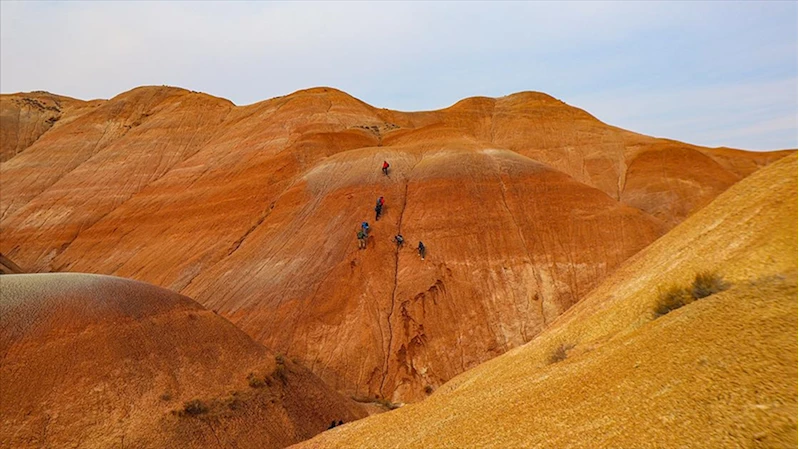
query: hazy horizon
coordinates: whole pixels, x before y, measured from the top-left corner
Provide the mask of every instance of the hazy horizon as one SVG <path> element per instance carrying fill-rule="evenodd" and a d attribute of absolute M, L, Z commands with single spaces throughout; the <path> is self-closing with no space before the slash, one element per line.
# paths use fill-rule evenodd
<path fill-rule="evenodd" d="M 797 2 L 686 3 L 387 3 L 80 3 L 1 3 L 0 8 L 0 93 L 41 90 L 85 100 L 111 97 L 142 85 L 168 85 L 207 93 L 245 105 L 321 85 L 337 88 L 376 107 L 407 111 L 440 109 L 472 96 L 498 97 L 522 91 L 540 91 L 585 110 L 606 123 L 640 133 L 708 146 L 763 150 L 797 148 Z"/>

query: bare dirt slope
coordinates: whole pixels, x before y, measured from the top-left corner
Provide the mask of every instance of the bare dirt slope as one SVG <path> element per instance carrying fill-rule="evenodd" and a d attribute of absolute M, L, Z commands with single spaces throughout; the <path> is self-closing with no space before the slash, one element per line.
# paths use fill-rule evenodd
<path fill-rule="evenodd" d="M 63 118 L 73 120 L 94 107 L 101 102 L 86 102 L 67 97 L 50 94 L 46 92 L 34 92 L 21 94 L 0 95 L 0 162 L 10 159 L 32 145 L 56 123 Z"/>
<path fill-rule="evenodd" d="M 758 153 L 701 147 L 639 135 L 604 124 L 586 112 L 541 93 L 525 92 L 501 98 L 469 98 L 443 110 L 408 113 L 375 108 L 332 88 L 314 88 L 247 106 L 236 106 L 226 100 L 177 88 L 141 87 L 111 99 L 63 106 L 52 126 L 25 125 L 23 106 L 28 93 L 3 97 L 4 117 L 24 117 L 0 123 L 5 134 L 17 136 L 2 148 L 14 156 L 0 164 L 3 193 L 0 197 L 0 251 L 32 271 L 76 271 L 118 275 L 153 283 L 190 296 L 229 319 L 259 342 L 298 359 L 335 388 L 353 395 L 411 401 L 467 369 L 526 342 L 630 257 L 745 175 L 791 152 Z M 359 223 L 366 220 L 374 227 L 366 251 L 358 251 L 355 236 Z M 373 208 L 378 195 L 387 199 L 383 218 L 375 223 Z M 428 246 L 428 259 L 421 263 L 412 249 L 421 240 Z M 409 245 L 398 251 L 390 239 L 400 231 Z M 383 159 L 391 163 L 390 177 L 379 172 Z M 11 126 L 36 130 L 13 133 Z"/>
<path fill-rule="evenodd" d="M 446 447 L 459 448 L 483 447 L 664 448 L 696 447 L 719 448 L 788 448 L 797 446 L 797 159 L 794 154 L 741 181 L 642 252 L 633 257 L 533 341 L 455 378 L 425 401 L 323 433 L 296 448 Z M 674 285 L 688 286 L 701 270 L 714 270 L 731 284 L 729 289 L 696 301 L 656 319 L 653 314 L 661 289 Z M 557 362 L 560 346 L 569 348 Z"/>
<path fill-rule="evenodd" d="M 332 420 L 350 421 L 366 415 L 357 404 L 337 394 L 307 370 L 289 360 L 278 358 L 227 321 L 185 297 L 155 286 L 114 277 L 79 274 L 30 274 L 0 276 L 0 446 L 9 448 L 124 447 L 149 448 L 225 447 L 278 448 L 306 439 L 328 428 Z M 200 400 L 185 412 L 186 402 Z"/>
<path fill-rule="evenodd" d="M 0 252 L 0 274 L 19 274 L 25 271 L 15 263 L 6 257 Z"/>

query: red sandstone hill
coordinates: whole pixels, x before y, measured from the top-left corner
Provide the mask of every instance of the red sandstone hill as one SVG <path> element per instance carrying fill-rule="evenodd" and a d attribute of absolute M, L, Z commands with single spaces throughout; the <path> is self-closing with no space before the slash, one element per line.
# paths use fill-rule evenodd
<path fill-rule="evenodd" d="M 457 376 L 425 400 L 323 433 L 291 449 L 416 448 L 579 448 L 604 449 L 633 448 L 797 448 L 797 158 L 794 153 L 736 184 L 702 209 L 630 259 L 531 342 Z M 692 287 L 691 302 L 663 313 L 664 292 Z M 723 282 L 699 282 L 702 296 L 696 298 L 697 275 L 714 272 Z"/>
<path fill-rule="evenodd" d="M 279 448 L 308 438 L 328 428 L 332 420 L 350 421 L 366 415 L 357 404 L 337 394 L 304 368 L 271 353 L 227 321 L 185 297 L 145 283 L 106 276 L 62 273 L 0 276 L 0 445 L 9 448 L 124 447 L 149 448 L 199 448 L 234 445 L 239 448 Z"/>
<path fill-rule="evenodd" d="M 0 200 L 0 250 L 29 271 L 78 271 L 119 275 L 153 283 L 192 297 L 223 315 L 264 345 L 298 359 L 340 392 L 409 402 L 467 369 L 528 341 L 629 258 L 737 181 L 789 152 L 756 153 L 727 149 L 712 149 L 640 135 L 604 124 L 586 112 L 541 93 L 525 92 L 501 98 L 469 98 L 443 110 L 408 113 L 375 108 L 333 88 L 316 88 L 246 106 L 236 106 L 226 100 L 177 88 L 141 87 L 104 101 L 82 102 L 44 94 L 2 95 L 2 196 Z M 363 219 L 373 224 L 367 250 L 359 252 L 354 234 Z M 372 208 L 378 195 L 386 197 L 385 217 L 375 223 Z M 412 248 L 420 239 L 428 246 L 428 260 L 420 261 Z M 401 231 L 409 246 L 398 251 L 390 239 Z M 379 172 L 382 160 L 391 162 L 390 177 Z M 60 101 L 58 113 L 46 107 Z"/>

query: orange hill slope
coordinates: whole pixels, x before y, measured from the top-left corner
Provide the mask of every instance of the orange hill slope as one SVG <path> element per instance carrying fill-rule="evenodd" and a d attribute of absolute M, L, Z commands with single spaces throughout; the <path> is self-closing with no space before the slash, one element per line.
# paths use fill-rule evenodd
<path fill-rule="evenodd" d="M 0 274 L 19 274 L 24 272 L 24 270 L 13 262 L 7 258 L 0 252 Z"/>
<path fill-rule="evenodd" d="M 76 447 L 200 448 L 234 444 L 239 448 L 279 448 L 305 439 L 327 428 L 332 420 L 351 420 L 365 416 L 357 405 L 332 391 L 310 372 L 288 360 L 281 361 L 228 322 L 185 297 L 149 284 L 106 276 L 75 274 L 0 275 L 0 418 L 0 446 L 17 448 Z M 186 402 L 200 400 L 189 413 L 184 412 Z"/>
<path fill-rule="evenodd" d="M 539 447 L 614 448 L 641 447 L 679 448 L 797 447 L 797 159 L 795 155 L 779 161 L 735 185 L 716 200 L 631 259 L 533 341 L 456 377 L 425 401 L 337 428 L 295 447 L 300 448 L 400 447 L 404 448 Z M 697 271 L 714 270 L 731 283 L 730 289 L 699 300 L 656 319 L 653 314 L 661 287 L 690 285 Z M 571 348 L 556 358 L 559 347 Z"/>
<path fill-rule="evenodd" d="M 627 259 L 743 176 L 788 153 L 761 153 L 705 148 L 639 135 L 604 124 L 587 113 L 541 93 L 525 92 L 501 98 L 469 98 L 440 111 L 407 113 L 375 108 L 334 89 L 316 88 L 242 107 L 209 95 L 168 87 L 140 87 L 109 100 L 81 103 L 63 112 L 50 128 L 8 146 L 17 154 L 1 164 L 0 251 L 31 271 L 76 271 L 118 275 L 150 282 L 190 296 L 228 318 L 256 340 L 298 359 L 338 390 L 361 396 L 411 401 L 463 371 L 526 342 Z M 370 221 L 374 229 L 366 251 L 358 251 L 354 233 L 362 220 Z M 387 198 L 384 218 L 375 223 L 372 209 L 378 195 Z M 411 247 L 424 240 L 430 256 L 421 264 Z M 391 239 L 401 231 L 409 245 L 398 252 Z M 378 171 L 383 159 L 393 164 L 388 178 Z"/>

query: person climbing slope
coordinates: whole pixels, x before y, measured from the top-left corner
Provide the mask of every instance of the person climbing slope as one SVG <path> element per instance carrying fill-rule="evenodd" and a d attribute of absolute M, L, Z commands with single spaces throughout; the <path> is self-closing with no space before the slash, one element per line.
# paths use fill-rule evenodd
<path fill-rule="evenodd" d="M 402 247 L 404 243 L 404 239 L 402 235 L 401 234 L 397 234 L 394 238 L 393 240 L 397 245 L 398 249 Z"/>
<path fill-rule="evenodd" d="M 367 234 L 362 228 L 357 234 L 358 241 L 358 245 L 359 249 L 364 249 L 366 248 L 366 244 Z"/>
<path fill-rule="evenodd" d="M 370 228 L 368 222 L 365 222 L 365 221 L 361 223 L 361 230 L 367 235 L 369 234 Z"/>
<path fill-rule="evenodd" d="M 420 255 L 422 261 L 423 260 L 425 259 L 426 249 L 426 248 L 422 241 L 419 241 L 418 247 L 417 247 L 419 255 Z"/>
<path fill-rule="evenodd" d="M 388 172 L 389 166 L 388 162 L 384 160 L 383 164 L 382 165 L 382 171 L 384 174 L 384 175 L 388 176 Z"/>
<path fill-rule="evenodd" d="M 382 210 L 384 202 L 384 198 L 382 196 L 378 198 L 375 208 L 376 218 L 376 222 L 380 217 L 382 213 Z"/>

